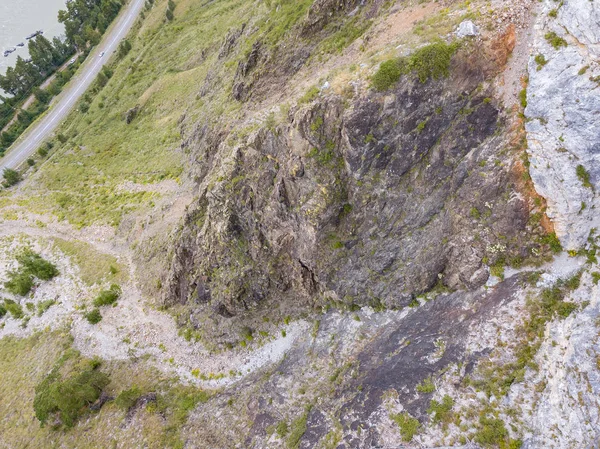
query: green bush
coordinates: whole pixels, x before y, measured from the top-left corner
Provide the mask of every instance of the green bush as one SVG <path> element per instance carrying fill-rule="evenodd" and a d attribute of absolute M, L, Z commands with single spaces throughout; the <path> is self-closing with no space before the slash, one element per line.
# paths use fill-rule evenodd
<path fill-rule="evenodd" d="M 3 309 L 7 312 L 10 313 L 13 318 L 18 319 L 22 318 L 24 315 L 24 313 L 21 305 L 12 300 L 8 299 L 4 299 L 4 305 Z"/>
<path fill-rule="evenodd" d="M 45 260 L 37 254 L 29 250 L 26 250 L 17 256 L 17 260 L 20 264 L 19 269 L 8 273 L 8 280 L 4 285 L 7 290 L 13 294 L 23 296 L 27 295 L 33 286 L 33 278 L 36 277 L 44 281 L 49 280 L 58 275 L 59 272 L 55 265 Z"/>
<path fill-rule="evenodd" d="M 3 177 L 5 181 L 4 184 L 9 187 L 14 185 L 21 181 L 22 177 L 18 171 L 9 168 L 5 168 L 3 172 Z"/>
<path fill-rule="evenodd" d="M 299 447 L 300 440 L 306 431 L 307 427 L 307 423 L 308 415 L 310 411 L 310 407 L 307 407 L 306 411 L 292 422 L 290 428 L 290 433 L 286 441 L 287 447 L 291 449 L 295 449 Z"/>
<path fill-rule="evenodd" d="M 28 294 L 33 286 L 33 279 L 32 275 L 26 272 L 20 271 L 10 271 L 8 274 L 8 279 L 4 285 L 7 290 L 12 294 L 17 295 L 24 296 Z"/>
<path fill-rule="evenodd" d="M 121 289 L 117 284 L 112 284 L 108 290 L 101 291 L 98 296 L 94 299 L 93 304 L 96 307 L 100 307 L 108 305 L 113 305 L 117 301 L 121 294 Z"/>
<path fill-rule="evenodd" d="M 24 271 L 42 280 L 49 280 L 57 276 L 59 272 L 56 266 L 50 262 L 44 259 L 40 255 L 26 249 L 24 252 L 17 256 L 17 260 L 21 264 Z"/>
<path fill-rule="evenodd" d="M 55 427 L 72 427 L 80 416 L 86 412 L 91 404 L 98 400 L 102 391 L 109 384 L 109 377 L 105 374 L 98 370 L 99 362 L 95 361 L 89 361 L 79 364 L 74 372 L 64 378 L 60 374 L 60 364 L 35 388 L 34 409 L 36 417 L 43 426 L 50 420 Z"/>
<path fill-rule="evenodd" d="M 523 109 L 525 109 L 526 108 L 528 104 L 527 99 L 527 89 L 522 89 L 519 93 L 519 97 L 520 103 Z"/>
<path fill-rule="evenodd" d="M 418 430 L 420 425 L 419 421 L 406 412 L 402 412 L 404 413 L 392 414 L 391 413 L 390 417 L 399 427 L 402 441 L 407 442 L 411 441 Z"/>
<path fill-rule="evenodd" d="M 378 70 L 373 76 L 371 80 L 374 88 L 380 91 L 386 90 L 399 81 L 404 71 L 400 59 L 393 59 L 382 62 Z"/>
<path fill-rule="evenodd" d="M 88 321 L 89 323 L 94 325 L 98 323 L 102 320 L 102 316 L 100 311 L 97 307 L 91 311 L 85 314 L 84 316 Z"/>
<path fill-rule="evenodd" d="M 388 89 L 400 79 L 403 74 L 415 72 L 420 82 L 424 83 L 430 78 L 437 79 L 448 76 L 452 57 L 459 47 L 458 43 L 447 44 L 441 40 L 418 49 L 411 56 L 384 61 L 371 80 L 374 88 L 381 91 Z"/>
<path fill-rule="evenodd" d="M 563 249 L 561 244 L 560 241 L 556 235 L 556 233 L 552 232 L 542 237 L 541 242 L 541 243 L 549 245 L 551 250 L 555 253 L 560 253 Z"/>
<path fill-rule="evenodd" d="M 543 54 L 537 54 L 534 59 L 537 65 L 536 71 L 540 71 L 548 62 Z"/>
<path fill-rule="evenodd" d="M 0 304 L 0 318 L 2 318 L 6 315 L 7 311 L 7 309 L 3 306 L 5 305 Z"/>
<path fill-rule="evenodd" d="M 458 43 L 448 44 L 442 41 L 440 41 L 421 48 L 417 50 L 409 57 L 408 66 L 408 71 L 416 71 L 420 82 L 424 83 L 429 78 L 438 79 L 449 75 L 449 71 L 451 59 L 458 48 Z"/>
<path fill-rule="evenodd" d="M 136 386 L 129 389 L 121 391 L 115 400 L 115 404 L 122 409 L 127 410 L 134 406 L 140 396 L 141 396 L 142 392 L 140 388 Z"/>
<path fill-rule="evenodd" d="M 431 377 L 429 377 L 424 379 L 421 383 L 416 386 L 416 390 L 419 392 L 424 393 L 431 393 L 435 391 L 435 385 Z"/>
<path fill-rule="evenodd" d="M 43 301 L 38 303 L 37 306 L 37 314 L 38 316 L 42 316 L 49 308 L 55 304 L 57 304 L 55 300 L 50 299 L 50 300 Z"/>
<path fill-rule="evenodd" d="M 483 446 L 490 446 L 504 443 L 508 436 L 508 432 L 502 420 L 498 418 L 488 417 L 484 415 L 479 417 L 479 423 L 480 427 L 474 437 L 474 441 Z"/>

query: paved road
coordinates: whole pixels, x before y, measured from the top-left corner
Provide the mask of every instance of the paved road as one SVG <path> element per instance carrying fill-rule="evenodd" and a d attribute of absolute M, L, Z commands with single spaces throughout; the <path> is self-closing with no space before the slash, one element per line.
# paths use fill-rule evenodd
<path fill-rule="evenodd" d="M 88 57 L 77 75 L 73 77 L 58 99 L 42 119 L 34 123 L 18 141 L 11 147 L 0 161 L 0 172 L 7 168 L 16 168 L 28 159 L 55 130 L 77 103 L 79 99 L 92 83 L 113 52 L 117 49 L 120 42 L 128 33 L 144 5 L 145 0 L 132 0 L 118 16 L 116 24 L 111 27 L 100 43 Z M 104 57 L 99 57 L 101 52 L 105 52 Z"/>

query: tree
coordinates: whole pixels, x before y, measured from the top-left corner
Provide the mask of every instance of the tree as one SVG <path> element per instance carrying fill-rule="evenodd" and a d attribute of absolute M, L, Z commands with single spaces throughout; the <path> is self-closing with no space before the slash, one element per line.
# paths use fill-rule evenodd
<path fill-rule="evenodd" d="M 172 21 L 174 17 L 173 14 L 172 10 L 168 9 L 167 9 L 166 13 L 166 17 L 168 21 Z"/>
<path fill-rule="evenodd" d="M 8 168 L 6 168 L 3 173 L 3 176 L 5 180 L 5 185 L 8 187 L 12 186 L 18 183 L 22 178 L 19 172 L 15 170 Z"/>
<path fill-rule="evenodd" d="M 124 57 L 128 54 L 132 47 L 131 43 L 126 39 L 119 44 L 118 55 L 119 59 Z"/>

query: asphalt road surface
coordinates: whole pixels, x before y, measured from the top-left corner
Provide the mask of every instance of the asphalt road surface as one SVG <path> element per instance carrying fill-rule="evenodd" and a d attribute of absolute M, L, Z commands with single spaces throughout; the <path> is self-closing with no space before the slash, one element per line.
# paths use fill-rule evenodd
<path fill-rule="evenodd" d="M 14 169 L 18 167 L 37 151 L 46 138 L 52 134 L 77 103 L 80 98 L 92 83 L 112 54 L 117 49 L 120 42 L 128 33 L 143 7 L 145 0 L 132 0 L 118 16 L 116 24 L 109 29 L 98 46 L 91 52 L 77 75 L 72 78 L 58 98 L 43 118 L 33 124 L 17 142 L 13 144 L 0 161 L 0 173 L 6 168 Z M 104 56 L 100 56 L 104 52 Z"/>

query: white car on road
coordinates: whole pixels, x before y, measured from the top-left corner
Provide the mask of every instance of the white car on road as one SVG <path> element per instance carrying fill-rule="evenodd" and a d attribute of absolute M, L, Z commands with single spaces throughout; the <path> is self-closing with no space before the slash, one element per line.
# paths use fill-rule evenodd
<path fill-rule="evenodd" d="M 99 54 L 99 58 L 102 58 L 104 56 L 105 52 L 104 51 Z"/>

